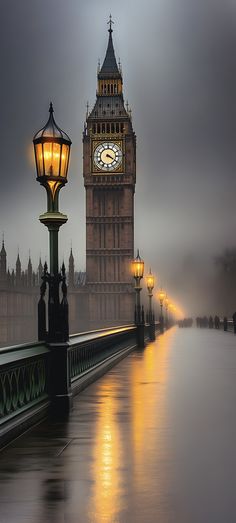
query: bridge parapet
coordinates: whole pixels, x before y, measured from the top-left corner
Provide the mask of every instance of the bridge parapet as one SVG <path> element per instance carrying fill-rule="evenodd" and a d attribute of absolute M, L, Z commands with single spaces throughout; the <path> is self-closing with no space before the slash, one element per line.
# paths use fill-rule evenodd
<path fill-rule="evenodd" d="M 67 400 L 67 410 L 70 409 L 72 397 L 104 373 L 138 346 L 137 324 L 97 330 L 71 335 L 68 344 L 48 344 L 41 342 L 10 347 L 0 349 L 0 447 L 46 416 L 50 411 L 52 415 L 65 413 L 63 410 Z M 144 337 L 146 341 L 150 341 L 150 325 L 146 324 L 144 328 Z M 155 330 L 160 330 L 160 325 L 158 321 L 154 324 Z"/>
<path fill-rule="evenodd" d="M 49 404 L 48 383 L 49 356 L 50 352 L 46 345 L 41 343 L 35 343 L 33 344 L 21 345 L 10 347 L 0 349 L 0 431 L 1 445 L 3 445 L 7 439 L 7 434 L 11 431 L 12 437 L 16 436 L 28 427 L 31 423 L 27 415 L 30 411 L 30 417 L 37 421 L 45 411 Z"/>

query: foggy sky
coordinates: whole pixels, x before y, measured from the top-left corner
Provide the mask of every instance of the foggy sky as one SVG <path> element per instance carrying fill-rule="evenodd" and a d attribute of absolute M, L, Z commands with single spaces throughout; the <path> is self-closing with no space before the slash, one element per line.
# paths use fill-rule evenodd
<path fill-rule="evenodd" d="M 108 36 L 106 23 L 111 12 L 115 23 L 113 35 L 116 57 L 121 59 L 124 82 L 124 94 L 132 108 L 134 129 L 137 135 L 137 179 L 135 199 L 135 246 L 139 247 L 147 267 L 151 266 L 161 282 L 178 300 L 184 307 L 194 310 L 192 292 L 184 287 L 184 272 L 192 267 L 193 275 L 211 276 L 213 257 L 225 247 L 235 245 L 236 146 L 236 4 L 231 0 L 124 0 L 118 3 L 113 0 L 1 0 L 0 35 L 1 80 L 0 85 L 0 135 L 1 159 L 0 234 L 4 231 L 10 269 L 14 266 L 18 247 L 23 266 L 26 265 L 30 249 L 33 266 L 37 265 L 40 253 L 44 260 L 48 249 L 48 231 L 38 221 L 39 214 L 46 211 L 46 191 L 37 183 L 32 150 L 32 136 L 47 121 L 49 101 L 53 100 L 56 121 L 69 135 L 72 140 L 71 162 L 69 172 L 69 182 L 60 195 L 60 210 L 68 214 L 69 221 L 60 231 L 60 252 L 67 262 L 72 240 L 76 268 L 85 269 L 85 194 L 82 175 L 82 133 L 87 99 L 91 108 L 95 101 L 97 61 L 104 58 Z"/>

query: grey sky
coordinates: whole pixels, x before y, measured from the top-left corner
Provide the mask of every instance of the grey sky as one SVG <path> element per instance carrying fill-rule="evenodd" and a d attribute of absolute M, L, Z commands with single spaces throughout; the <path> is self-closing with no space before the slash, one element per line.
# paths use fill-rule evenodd
<path fill-rule="evenodd" d="M 9 265 L 14 266 L 18 245 L 23 265 L 27 262 L 29 248 L 35 266 L 41 251 L 43 259 L 48 247 L 47 231 L 38 221 L 38 215 L 46 209 L 46 195 L 35 179 L 35 168 L 32 158 L 31 144 L 34 133 L 46 122 L 50 99 L 54 102 L 56 122 L 69 134 L 73 143 L 68 185 L 61 191 L 60 208 L 69 215 L 69 222 L 61 229 L 60 242 L 61 255 L 67 260 L 72 239 L 76 266 L 83 269 L 85 265 L 85 197 L 82 175 L 82 133 L 86 101 L 95 102 L 97 60 L 104 57 L 108 36 L 106 23 L 111 11 L 114 21 L 114 44 L 117 58 L 121 58 L 124 80 L 124 91 L 133 111 L 133 122 L 137 137 L 137 172 L 135 230 L 135 242 L 145 260 L 161 276 L 162 282 L 188 306 L 189 302 L 184 293 L 181 297 L 181 282 L 178 278 L 186 260 L 193 257 L 197 266 L 202 266 L 224 247 L 235 244 L 236 144 L 236 4 L 231 0 L 150 0 L 146 1 L 128 0 L 118 3 L 113 0 L 1 0 L 0 34 L 1 92 L 0 127 L 1 161 L 0 231 L 5 231 Z"/>

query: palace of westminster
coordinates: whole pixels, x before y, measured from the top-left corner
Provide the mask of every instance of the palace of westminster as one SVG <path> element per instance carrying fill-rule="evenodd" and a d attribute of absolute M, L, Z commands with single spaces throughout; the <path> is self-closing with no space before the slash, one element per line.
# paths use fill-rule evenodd
<path fill-rule="evenodd" d="M 136 178 L 136 140 L 129 109 L 124 103 L 122 73 L 115 56 L 112 35 L 112 22 L 110 18 L 108 46 L 102 67 L 98 71 L 98 84 L 95 104 L 91 112 L 87 114 L 83 135 L 83 173 L 86 196 L 86 273 L 75 271 L 73 254 L 71 250 L 67 275 L 70 329 L 71 333 L 110 325 L 130 323 L 133 319 L 134 301 L 134 292 L 130 267 L 130 262 L 134 254 L 134 197 Z M 37 306 L 43 268 L 40 259 L 37 271 L 33 271 L 30 256 L 27 270 L 22 270 L 20 258 L 18 253 L 15 269 L 11 273 L 7 267 L 7 255 L 3 239 L 0 255 L 0 346 L 37 339 Z"/>

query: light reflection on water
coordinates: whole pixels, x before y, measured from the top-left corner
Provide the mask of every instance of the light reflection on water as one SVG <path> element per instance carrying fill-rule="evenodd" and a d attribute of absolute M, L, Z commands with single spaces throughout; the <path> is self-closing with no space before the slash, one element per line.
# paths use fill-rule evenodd
<path fill-rule="evenodd" d="M 122 458 L 121 454 L 122 450 L 121 446 L 119 425 L 116 421 L 116 414 L 118 403 L 115 392 L 115 384 L 111 375 L 111 380 L 101 381 L 99 388 L 99 394 L 105 399 L 98 406 L 98 413 L 95 431 L 96 437 L 93 450 L 93 458 L 94 462 L 92 471 L 94 482 L 94 487 L 90 506 L 92 507 L 91 516 L 96 517 L 96 521 L 113 521 L 114 517 L 120 509 L 121 505 L 121 477 L 119 467 Z"/>
<path fill-rule="evenodd" d="M 93 507 L 90 515 L 96 523 L 101 523 L 115 521 L 123 521 L 121 514 L 129 512 L 130 500 L 136 496 L 136 507 L 154 498 L 158 504 L 163 492 L 166 478 L 159 466 L 160 462 L 164 463 L 169 455 L 167 432 L 166 384 L 168 376 L 168 357 L 172 334 L 166 332 L 166 335 L 158 338 L 157 342 L 150 345 L 144 350 L 135 352 L 101 380 L 97 383 L 97 397 L 101 399 L 98 405 L 98 413 L 95 430 L 96 438 L 93 451 L 94 463 L 92 472 L 94 480 L 94 488 L 90 506 Z M 129 514 L 130 522 L 136 510 L 134 505 L 133 514 Z"/>

